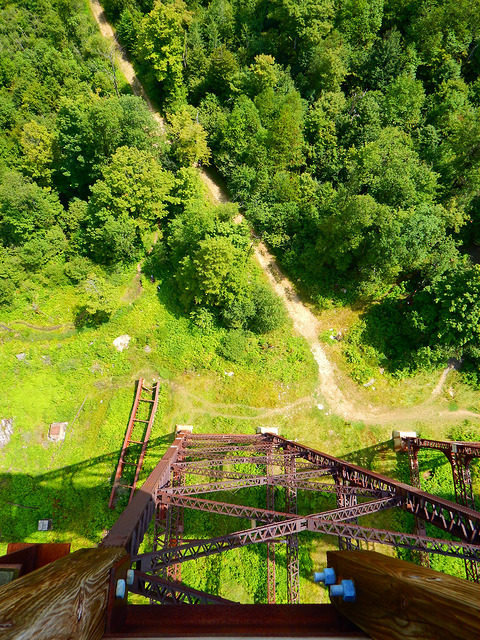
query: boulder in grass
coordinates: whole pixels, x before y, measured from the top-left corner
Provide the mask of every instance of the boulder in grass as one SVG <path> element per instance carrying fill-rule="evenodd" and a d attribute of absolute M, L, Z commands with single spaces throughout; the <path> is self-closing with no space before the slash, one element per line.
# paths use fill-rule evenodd
<path fill-rule="evenodd" d="M 51 423 L 48 435 L 48 439 L 55 442 L 64 441 L 66 433 L 66 429 L 68 425 L 68 422 L 55 422 Z"/>
<path fill-rule="evenodd" d="M 16 358 L 20 361 L 24 361 L 26 359 L 27 355 L 26 353 L 22 352 L 23 353 L 16 354 Z"/>
<path fill-rule="evenodd" d="M 117 351 L 121 352 L 127 348 L 128 348 L 131 338 L 127 333 L 116 338 L 113 342 L 113 344 L 117 350 Z"/>
<path fill-rule="evenodd" d="M 0 420 L 0 448 L 4 447 L 10 440 L 11 436 L 13 433 L 13 418 L 6 418 Z"/>

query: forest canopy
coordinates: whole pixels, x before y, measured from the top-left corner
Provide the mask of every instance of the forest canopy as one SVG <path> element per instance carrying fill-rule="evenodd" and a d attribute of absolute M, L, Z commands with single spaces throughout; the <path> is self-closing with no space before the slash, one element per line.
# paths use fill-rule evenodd
<path fill-rule="evenodd" d="M 480 242 L 480 110 L 480 5 L 463 0 L 422 0 L 189 0 L 162 1 L 104 0 L 108 15 L 115 21 L 125 46 L 156 89 L 156 97 L 171 114 L 193 107 L 207 134 L 213 162 L 228 184 L 231 195 L 245 211 L 250 222 L 274 250 L 283 267 L 298 280 L 319 306 L 360 301 L 372 310 L 369 335 L 378 342 L 383 331 L 383 351 L 398 361 L 402 351 L 414 368 L 426 359 L 415 354 L 428 344 L 430 365 L 453 355 L 478 363 L 478 332 L 467 304 L 452 306 L 447 314 L 442 297 L 448 289 L 467 302 L 479 272 L 468 256 Z M 371 333 L 381 306 L 394 309 L 403 322 L 396 325 L 396 333 L 404 331 L 400 339 L 388 340 L 380 325 Z"/>
<path fill-rule="evenodd" d="M 110 267 L 138 259 L 145 251 L 149 232 L 161 228 L 155 268 L 169 268 L 179 284 L 181 304 L 194 315 L 201 308 L 229 326 L 254 327 L 258 301 L 269 304 L 244 263 L 250 249 L 248 229 L 231 224 L 232 211 L 201 204 L 200 188 L 187 172 L 193 164 L 213 164 L 227 182 L 230 194 L 288 272 L 319 307 L 356 301 L 366 307 L 364 337 L 402 372 L 440 363 L 452 356 L 464 359 L 474 382 L 479 362 L 478 325 L 475 321 L 478 268 L 471 260 L 480 242 L 480 4 L 458 0 L 104 0 L 105 10 L 150 92 L 165 113 L 170 144 L 166 144 L 143 102 L 132 96 L 116 75 L 112 55 L 86 18 L 80 2 L 22 0 L 2 5 L 0 75 L 0 166 L 3 184 L 0 194 L 0 300 L 8 303 L 23 277 L 65 277 L 81 283 L 94 265 Z M 395 331 L 386 331 L 382 317 L 396 313 Z"/>

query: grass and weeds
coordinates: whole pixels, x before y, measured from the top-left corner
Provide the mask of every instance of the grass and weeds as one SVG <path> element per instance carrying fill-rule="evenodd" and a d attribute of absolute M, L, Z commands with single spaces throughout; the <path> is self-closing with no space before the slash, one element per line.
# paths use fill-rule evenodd
<path fill-rule="evenodd" d="M 134 394 L 134 381 L 141 376 L 162 381 L 159 407 L 141 479 L 145 478 L 172 440 L 175 423 L 194 424 L 197 432 L 251 433 L 257 425 L 278 426 L 283 435 L 408 482 L 407 460 L 393 453 L 390 441 L 391 425 L 376 426 L 347 422 L 315 407 L 315 366 L 304 340 L 292 336 L 290 326 L 262 337 L 214 326 L 203 332 L 177 306 L 174 288 L 168 277 L 154 283 L 130 270 L 113 275 L 118 304 L 109 322 L 95 328 L 76 329 L 71 325 L 77 297 L 76 288 L 67 286 L 52 292 L 38 289 L 33 308 L 31 299 L 18 300 L 14 309 L 2 314 L 0 385 L 9 392 L 2 395 L 0 417 L 14 418 L 12 439 L 0 452 L 0 488 L 1 551 L 7 541 L 71 541 L 73 549 L 97 544 L 126 504 L 129 495 L 120 495 L 115 511 L 108 510 L 108 498 Z M 222 559 L 210 558 L 183 565 L 181 574 L 186 583 L 241 602 L 259 602 L 265 599 L 266 579 L 265 549 L 254 546 L 228 553 Z M 307 535 L 301 546 L 301 586 L 303 602 L 319 601 L 324 594 L 311 581 L 311 569 L 324 563 L 325 550 L 335 547 L 336 540 Z M 186 537 L 217 535 L 251 523 L 192 511 L 185 517 Z M 453 498 L 446 459 L 434 464 L 421 456 L 423 488 Z M 458 433 L 436 425 L 419 423 L 411 426 L 425 436 L 480 439 L 474 425 L 464 424 Z M 373 525 L 410 530 L 408 516 L 386 512 L 372 517 Z M 299 513 L 309 513 L 335 503 L 332 496 L 319 498 L 310 493 L 299 497 Z M 278 602 L 286 601 L 286 577 L 284 544 L 277 546 Z M 263 489 L 252 489 L 218 497 L 227 501 L 242 499 L 251 504 L 264 504 Z M 53 443 L 46 438 L 50 422 L 69 421 L 65 442 Z M 441 559 L 433 566 L 462 575 L 463 564 Z M 119 354 L 111 343 L 124 333 L 131 336 L 129 348 Z M 36 531 L 39 518 L 52 518 L 53 531 L 45 533 Z"/>
<path fill-rule="evenodd" d="M 13 418 L 13 436 L 0 451 L 1 485 L 0 513 L 2 551 L 9 540 L 72 541 L 73 548 L 96 544 L 115 519 L 124 501 L 120 500 L 116 514 L 107 509 L 109 492 L 134 395 L 134 383 L 141 375 L 148 380 L 159 379 L 162 385 L 159 407 L 144 468 L 144 478 L 173 437 L 174 424 L 194 421 L 201 431 L 251 431 L 261 420 L 262 411 L 292 402 L 312 392 L 315 384 L 315 369 L 310 353 L 301 339 L 293 337 L 288 326 L 267 336 L 243 335 L 244 355 L 233 363 L 231 354 L 224 354 L 230 331 L 215 326 L 205 333 L 193 327 L 191 321 L 177 307 L 175 293 L 168 279 L 153 283 L 142 276 L 137 298 L 125 297 L 138 277 L 133 270 L 112 274 L 118 305 L 109 322 L 95 328 L 74 329 L 72 322 L 77 296 L 76 287 L 65 286 L 52 290 L 37 288 L 33 299 L 17 299 L 15 307 L 1 314 L 0 384 L 6 392 L 1 395 L 0 418 Z M 64 443 L 53 443 L 47 439 L 49 424 L 58 421 L 70 422 Z M 118 353 L 112 344 L 114 339 L 124 333 L 132 337 L 128 349 Z M 50 533 L 36 532 L 37 519 L 52 518 L 54 527 Z"/>

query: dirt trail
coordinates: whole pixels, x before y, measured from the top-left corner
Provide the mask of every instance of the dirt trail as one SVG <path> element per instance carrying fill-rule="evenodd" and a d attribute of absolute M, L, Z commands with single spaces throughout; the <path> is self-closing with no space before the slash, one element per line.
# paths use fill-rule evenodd
<path fill-rule="evenodd" d="M 360 421 L 377 424 L 410 422 L 437 417 L 455 420 L 459 418 L 480 418 L 480 414 L 465 410 L 449 411 L 440 411 L 433 404 L 433 400 L 440 394 L 450 367 L 444 371 L 429 400 L 413 407 L 390 410 L 384 407 L 370 408 L 362 407 L 348 398 L 340 388 L 334 366 L 329 360 L 318 338 L 319 328 L 318 320 L 297 294 L 292 284 L 283 274 L 264 243 L 259 242 L 255 250 L 255 257 L 267 276 L 276 292 L 283 300 L 297 332 L 307 340 L 318 367 L 319 377 L 318 390 L 329 406 L 330 411 L 349 421 Z M 98 0 L 89 0 L 90 6 L 102 34 L 106 38 L 117 53 L 119 66 L 136 95 L 141 96 L 146 102 L 150 110 L 164 132 L 164 120 L 156 110 L 146 94 L 132 66 L 118 42 Z M 200 169 L 201 178 L 207 187 L 214 202 L 224 203 L 229 201 L 228 196 L 216 182 L 204 171 Z M 266 410 L 255 418 L 283 413 L 293 406 Z M 293 405 L 298 406 L 312 402 L 311 399 L 302 398 Z M 237 221 L 243 220 L 243 216 L 238 216 Z M 215 413 L 219 415 L 217 404 Z M 229 415 L 228 417 L 245 417 Z M 210 403 L 203 401 L 204 406 Z"/>
<path fill-rule="evenodd" d="M 103 9 L 98 0 L 89 0 L 90 8 L 102 34 L 109 42 L 112 48 L 117 54 L 117 63 L 121 71 L 130 85 L 134 94 L 144 99 L 149 109 L 160 126 L 162 133 L 165 133 L 165 124 L 163 119 L 151 102 L 135 72 L 133 65 L 130 63 L 125 52 L 117 40 L 115 33 L 112 27 L 108 22 Z"/>
<path fill-rule="evenodd" d="M 300 398 L 289 404 L 272 408 L 258 407 L 234 403 L 229 404 L 223 403 L 217 403 L 206 399 L 190 391 L 184 386 L 175 381 L 171 381 L 166 379 L 160 379 L 161 382 L 168 385 L 172 391 L 181 396 L 195 400 L 195 408 L 191 408 L 193 413 L 206 413 L 216 416 L 241 420 L 257 420 L 279 415 L 285 415 L 292 416 L 296 411 L 313 406 L 314 402 L 312 396 L 307 396 Z"/>

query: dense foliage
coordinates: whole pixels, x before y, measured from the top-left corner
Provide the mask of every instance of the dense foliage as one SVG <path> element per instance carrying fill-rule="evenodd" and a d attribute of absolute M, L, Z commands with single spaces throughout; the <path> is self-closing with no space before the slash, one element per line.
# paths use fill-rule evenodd
<path fill-rule="evenodd" d="M 35 288 L 71 282 L 78 286 L 77 327 L 107 322 L 114 306 L 109 278 L 111 272 L 142 257 L 153 239 L 160 239 L 156 253 L 172 256 L 172 272 L 186 310 L 229 326 L 265 332 L 277 327 L 284 318 L 279 303 L 251 273 L 249 260 L 250 242 L 246 225 L 234 226 L 229 207 L 214 209 L 206 205 L 204 192 L 191 173 L 176 170 L 199 162 L 208 163 L 210 154 L 205 131 L 192 108 L 184 106 L 170 115 L 168 122 L 168 145 L 143 100 L 133 96 L 117 76 L 113 54 L 94 28 L 85 4 L 26 0 L 6 4 L 0 11 L 1 32 L 0 85 L 0 180 L 0 304 L 12 304 L 16 291 L 22 291 L 34 299 Z M 182 95 L 182 41 L 177 42 L 181 30 L 188 22 L 182 2 L 156 7 L 139 34 L 139 45 L 159 82 L 165 81 L 169 93 Z M 157 48 L 172 37 L 172 55 L 179 55 L 180 63 L 169 62 L 169 51 Z"/>
<path fill-rule="evenodd" d="M 431 302 L 452 286 L 458 299 L 469 299 L 475 274 L 461 256 L 480 240 L 480 137 L 480 90 L 479 5 L 465 0 L 371 0 L 159 0 L 155 1 L 105 0 L 106 11 L 116 23 L 124 44 L 156 88 L 158 101 L 172 113 L 196 110 L 198 122 L 204 126 L 215 165 L 227 181 L 231 193 L 292 275 L 299 277 L 318 305 L 355 300 L 378 301 L 393 289 L 402 322 L 409 327 L 397 346 L 412 355 L 411 343 L 429 347 L 441 360 L 448 354 L 478 359 L 478 332 L 473 322 L 463 320 L 463 303 L 449 310 L 454 319 L 440 309 L 433 320 Z M 377 325 L 372 339 L 385 341 L 383 356 L 396 348 Z M 380 311 L 373 307 L 370 329 Z M 380 305 L 392 306 L 391 297 Z"/>

